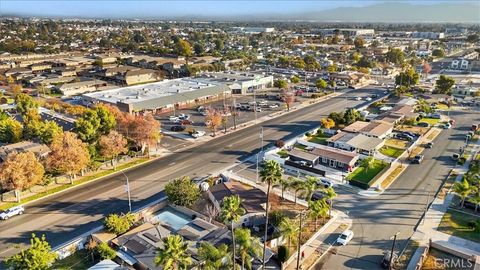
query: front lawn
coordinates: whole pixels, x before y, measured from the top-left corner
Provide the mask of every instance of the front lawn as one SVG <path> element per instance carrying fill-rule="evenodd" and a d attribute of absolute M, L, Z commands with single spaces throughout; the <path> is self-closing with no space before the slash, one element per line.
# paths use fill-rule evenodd
<path fill-rule="evenodd" d="M 282 149 L 276 153 L 282 158 L 284 158 L 288 157 L 288 153 L 285 149 Z"/>
<path fill-rule="evenodd" d="M 380 148 L 379 152 L 384 155 L 390 157 L 394 158 L 398 158 L 404 151 L 404 149 L 401 149 L 389 146 L 384 146 Z"/>
<path fill-rule="evenodd" d="M 427 123 L 431 126 L 433 126 L 439 122 L 440 120 L 441 119 L 431 118 L 423 118 L 418 122 L 423 122 Z"/>
<path fill-rule="evenodd" d="M 408 146 L 409 142 L 404 140 L 400 140 L 395 138 L 390 138 L 385 141 L 385 145 L 388 146 L 399 149 L 406 149 Z"/>
<path fill-rule="evenodd" d="M 309 137 L 307 141 L 310 142 L 322 145 L 327 145 L 327 140 L 329 137 L 324 134 L 320 133 L 317 133 Z"/>
<path fill-rule="evenodd" d="M 479 220 L 478 216 L 471 215 L 457 211 L 453 210 L 448 210 L 442 218 L 441 222 L 438 227 L 438 231 L 440 231 L 444 233 L 462 238 L 479 243 L 480 243 L 479 231 L 476 231 L 468 226 L 469 221 Z"/>
<path fill-rule="evenodd" d="M 80 270 L 87 269 L 94 265 L 97 261 L 92 261 L 92 258 L 85 249 L 81 249 L 83 250 L 78 250 L 74 253 L 71 255 L 61 260 L 58 260 L 53 264 L 51 269 L 66 270 Z"/>
<path fill-rule="evenodd" d="M 359 181 L 363 183 L 368 183 L 381 171 L 389 164 L 379 160 L 375 159 L 373 163 L 370 168 L 367 169 L 363 167 L 359 167 L 353 171 L 353 172 L 348 175 L 347 179 Z"/>

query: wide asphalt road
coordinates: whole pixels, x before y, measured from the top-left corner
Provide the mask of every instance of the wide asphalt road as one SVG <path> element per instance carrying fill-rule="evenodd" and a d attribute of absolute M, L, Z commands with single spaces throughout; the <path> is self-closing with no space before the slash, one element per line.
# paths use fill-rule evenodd
<path fill-rule="evenodd" d="M 318 126 L 321 117 L 333 111 L 340 111 L 363 102 L 347 99 L 348 96 L 368 96 L 374 93 L 382 95 L 383 89 L 363 89 L 353 90 L 346 94 L 302 109 L 297 110 L 254 126 L 220 137 L 209 142 L 186 150 L 178 150 L 173 154 L 136 168 L 127 172 L 130 182 L 133 208 L 137 209 L 148 203 L 160 198 L 165 184 L 175 178 L 187 175 L 194 177 L 216 172 L 222 169 L 239 162 L 259 149 L 260 145 L 259 137 L 260 125 L 264 126 L 264 138 L 269 144 L 279 139 L 291 138 Z M 45 234 L 52 246 L 56 246 L 80 235 L 101 224 L 103 217 L 110 213 L 128 211 L 126 192 L 124 188 L 124 176 L 120 174 L 94 182 L 88 183 L 84 185 L 27 205 L 25 214 L 0 223 L 0 259 L 10 256 L 17 251 L 13 245 L 29 243 L 30 233 Z"/>
<path fill-rule="evenodd" d="M 464 145 L 464 138 L 472 123 L 480 121 L 478 112 L 470 112 L 464 111 L 458 112 L 452 111 L 449 116 L 456 120 L 455 126 L 449 130 L 444 130 L 434 141 L 434 148 L 424 150 L 425 158 L 421 164 L 409 166 L 405 172 L 392 184 L 388 190 L 378 197 L 367 197 L 338 190 L 339 196 L 335 200 L 335 207 L 348 213 L 353 220 L 352 229 L 355 235 L 352 241 L 346 246 L 336 247 L 338 252 L 329 254 L 313 269 L 380 269 L 380 262 L 384 251 L 390 250 L 393 241 L 389 239 L 395 234 L 399 232 L 395 249 L 398 253 L 405 245 L 407 240 L 413 233 L 416 225 L 423 214 L 427 201 L 431 202 L 433 197 L 448 174 L 455 164 L 451 159 L 452 154 L 459 151 L 460 147 Z"/>

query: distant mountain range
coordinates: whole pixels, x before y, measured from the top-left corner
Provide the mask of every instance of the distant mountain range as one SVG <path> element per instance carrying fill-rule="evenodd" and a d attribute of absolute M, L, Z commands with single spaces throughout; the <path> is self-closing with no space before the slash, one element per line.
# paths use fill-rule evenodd
<path fill-rule="evenodd" d="M 111 17 L 107 15 L 101 18 L 122 19 L 148 19 L 171 20 L 194 21 L 302 21 L 325 22 L 341 22 L 404 23 L 471 23 L 478 24 L 480 21 L 480 2 L 467 2 L 463 1 L 453 2 L 439 2 L 424 4 L 414 4 L 390 1 L 362 7 L 341 7 L 332 9 L 295 13 L 288 13 L 288 11 L 280 13 L 271 13 L 264 12 L 249 14 L 242 14 L 219 16 L 214 16 L 206 14 L 185 14 L 174 16 L 151 15 L 147 11 L 144 15 L 136 14 L 125 15 L 124 17 L 115 16 Z M 13 16 L 34 17 L 39 14 L 27 14 L 19 12 L 12 14 L 4 14 L 1 16 Z M 77 18 L 93 18 L 82 14 L 78 14 Z M 58 19 L 58 15 L 50 14 Z"/>

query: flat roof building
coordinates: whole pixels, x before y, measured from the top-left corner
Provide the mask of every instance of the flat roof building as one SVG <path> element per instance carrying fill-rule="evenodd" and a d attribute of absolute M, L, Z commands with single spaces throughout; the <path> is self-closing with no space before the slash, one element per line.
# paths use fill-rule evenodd
<path fill-rule="evenodd" d="M 224 72 L 206 73 L 202 74 L 198 77 L 196 79 L 205 81 L 206 83 L 223 84 L 227 85 L 231 90 L 233 94 L 242 94 L 251 93 L 255 90 L 267 88 L 273 86 L 273 76 L 267 76 L 258 74 L 242 72 L 237 72 L 232 71 L 228 72 Z"/>
<path fill-rule="evenodd" d="M 222 98 L 226 95 L 230 95 L 231 91 L 226 84 L 222 84 L 209 82 L 199 79 L 191 78 L 183 78 L 179 79 L 169 80 L 147 84 L 125 87 L 85 94 L 83 96 L 86 105 L 95 104 L 100 102 L 111 104 L 117 106 L 120 110 L 131 113 L 149 111 L 155 113 L 173 110 L 174 107 L 178 109 L 196 105 Z"/>

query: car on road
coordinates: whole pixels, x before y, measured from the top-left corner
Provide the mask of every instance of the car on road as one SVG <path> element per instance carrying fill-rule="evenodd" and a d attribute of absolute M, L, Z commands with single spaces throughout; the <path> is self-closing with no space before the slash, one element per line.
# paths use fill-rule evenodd
<path fill-rule="evenodd" d="M 446 129 L 450 129 L 451 128 L 451 124 L 449 123 L 447 123 L 443 125 L 443 128 Z"/>
<path fill-rule="evenodd" d="M 181 132 L 185 130 L 187 128 L 184 126 L 172 126 L 170 129 L 171 131 L 176 132 Z"/>
<path fill-rule="evenodd" d="M 452 160 L 456 160 L 455 161 L 459 159 L 460 157 L 461 156 L 457 153 L 454 153 L 452 156 Z"/>
<path fill-rule="evenodd" d="M 424 155 L 416 155 L 411 161 L 411 163 L 415 164 L 419 164 L 423 161 L 424 157 Z"/>
<path fill-rule="evenodd" d="M 262 112 L 262 109 L 260 107 L 256 107 L 255 111 L 256 109 L 256 112 Z"/>
<path fill-rule="evenodd" d="M 194 138 L 198 138 L 203 136 L 207 133 L 204 131 L 195 131 L 191 133 L 191 136 Z"/>
<path fill-rule="evenodd" d="M 429 115 L 430 118 L 439 119 L 441 118 L 441 115 L 437 113 L 433 113 Z"/>
<path fill-rule="evenodd" d="M 2 220 L 6 220 L 12 217 L 17 215 L 21 215 L 23 214 L 25 210 L 23 206 L 18 206 L 10 208 L 5 211 L 0 213 L 0 219 Z"/>
<path fill-rule="evenodd" d="M 270 109 L 278 108 L 280 106 L 277 104 L 272 104 L 268 106 Z"/>
<path fill-rule="evenodd" d="M 371 101 L 373 99 L 370 97 L 365 98 L 366 101 Z"/>
<path fill-rule="evenodd" d="M 434 143 L 433 142 L 429 142 L 425 144 L 425 148 L 433 148 Z"/>
<path fill-rule="evenodd" d="M 322 185 L 326 188 L 331 187 L 333 187 L 333 184 L 329 181 L 325 179 L 320 179 L 318 184 L 321 185 Z"/>
<path fill-rule="evenodd" d="M 340 243 L 338 244 L 343 245 L 349 244 L 347 243 L 350 242 L 354 235 L 353 231 L 349 230 L 345 230 L 337 239 L 336 243 Z"/>

